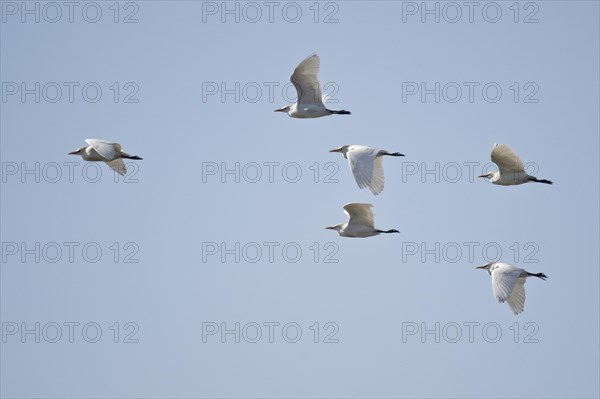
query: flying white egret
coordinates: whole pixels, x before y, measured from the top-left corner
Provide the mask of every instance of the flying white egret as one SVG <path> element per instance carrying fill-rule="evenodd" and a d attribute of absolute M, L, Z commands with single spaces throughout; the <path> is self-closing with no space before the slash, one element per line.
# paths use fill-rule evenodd
<path fill-rule="evenodd" d="M 121 175 L 125 175 L 126 171 L 126 167 L 122 159 L 143 160 L 138 156 L 133 156 L 121 151 L 121 144 L 95 139 L 86 139 L 85 141 L 89 146 L 80 148 L 75 151 L 68 153 L 70 155 L 80 155 L 85 161 L 104 161 L 112 169 Z"/>
<path fill-rule="evenodd" d="M 533 276 L 544 280 L 548 277 L 543 273 L 530 273 L 523 269 L 505 263 L 495 262 L 490 262 L 485 265 L 477 267 L 477 269 L 483 269 L 487 270 L 492 279 L 493 292 L 498 302 L 502 303 L 506 301 L 512 312 L 516 315 L 520 313 L 524 310 L 525 297 L 525 290 L 524 285 L 527 278 Z"/>
<path fill-rule="evenodd" d="M 369 237 L 383 233 L 399 233 L 399 231 L 394 229 L 388 230 L 379 230 L 374 228 L 374 217 L 371 209 L 374 205 L 367 203 L 350 203 L 343 206 L 346 214 L 349 218 L 348 222 L 344 224 L 338 224 L 324 228 L 327 229 L 336 230 L 340 236 L 346 237 L 359 238 Z"/>
<path fill-rule="evenodd" d="M 477 176 L 481 178 L 487 178 L 492 183 L 498 185 L 517 185 L 530 182 L 535 182 L 548 184 L 552 184 L 551 181 L 544 179 L 539 179 L 533 176 L 528 175 L 525 171 L 523 162 L 521 160 L 509 147 L 503 144 L 494 144 L 491 154 L 491 159 L 498 167 L 498 171 Z"/>
<path fill-rule="evenodd" d="M 377 149 L 361 145 L 345 145 L 329 151 L 341 153 L 348 161 L 350 168 L 359 188 L 363 189 L 367 186 L 374 195 L 381 193 L 384 187 L 384 173 L 382 165 L 383 155 L 399 157 L 405 155 L 398 152 L 390 153 L 385 150 Z"/>
<path fill-rule="evenodd" d="M 304 59 L 296 68 L 290 78 L 296 89 L 298 98 L 296 103 L 274 110 L 274 112 L 286 112 L 290 117 L 299 118 L 316 118 L 336 114 L 350 114 L 350 112 L 343 110 L 337 111 L 327 109 L 324 104 L 319 81 L 317 76 L 319 72 L 320 60 L 318 56 L 313 53 Z"/>

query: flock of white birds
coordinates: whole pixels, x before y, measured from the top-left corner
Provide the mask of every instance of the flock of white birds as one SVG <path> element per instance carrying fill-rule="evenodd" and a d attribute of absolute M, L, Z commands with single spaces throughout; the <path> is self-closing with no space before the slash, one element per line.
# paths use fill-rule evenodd
<path fill-rule="evenodd" d="M 332 115 L 351 115 L 349 111 L 327 109 L 323 102 L 327 97 L 322 95 L 318 76 L 320 65 L 320 59 L 314 52 L 297 65 L 290 79 L 297 92 L 297 102 L 275 110 L 275 112 L 285 112 L 292 118 L 316 118 Z M 341 153 L 348 161 L 350 169 L 360 189 L 368 188 L 375 195 L 381 194 L 384 187 L 384 174 L 382 164 L 383 156 L 401 157 L 405 155 L 362 145 L 344 145 L 329 151 Z M 524 285 L 527 277 L 548 278 L 544 273 L 530 273 L 523 269 L 504 263 L 492 262 L 476 268 L 487 270 L 491 277 L 494 296 L 501 303 L 506 302 L 515 315 L 524 311 L 525 293 Z M 493 184 L 508 186 L 532 182 L 552 184 L 549 180 L 539 179 L 526 173 L 523 162 L 509 147 L 503 144 L 494 144 L 491 154 L 491 159 L 498 167 L 498 171 L 478 176 L 487 179 Z M 380 230 L 375 228 L 372 209 L 373 205 L 368 203 L 350 203 L 343 206 L 349 222 L 326 227 L 337 232 L 342 237 L 362 238 L 374 236 L 383 233 L 400 233 L 396 229 Z M 80 155 L 84 160 L 93 162 L 102 161 L 120 175 L 126 175 L 126 167 L 123 159 L 141 160 L 140 156 L 133 156 L 121 151 L 121 144 L 95 139 L 85 139 L 88 145 L 69 153 L 69 155 Z"/>

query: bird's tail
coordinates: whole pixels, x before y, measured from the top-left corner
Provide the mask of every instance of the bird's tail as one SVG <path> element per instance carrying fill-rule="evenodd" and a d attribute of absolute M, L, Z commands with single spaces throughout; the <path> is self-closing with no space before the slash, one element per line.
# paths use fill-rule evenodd
<path fill-rule="evenodd" d="M 388 153 L 385 155 L 400 157 L 406 156 L 405 155 L 398 152 L 394 152 L 396 153 Z"/>
<path fill-rule="evenodd" d="M 541 280 L 545 280 L 548 277 L 543 273 L 528 273 L 527 272 L 528 276 L 533 276 L 543 279 Z"/>
<path fill-rule="evenodd" d="M 377 230 L 378 233 L 399 233 L 401 232 L 395 229 L 391 229 L 386 231 L 382 230 Z"/>
<path fill-rule="evenodd" d="M 126 154 L 122 154 L 123 157 L 128 159 L 137 160 L 141 160 L 144 159 L 138 156 L 133 156 Z"/>
<path fill-rule="evenodd" d="M 349 115 L 352 113 L 350 111 L 342 110 L 337 111 L 335 110 L 329 110 L 332 114 Z"/>
<path fill-rule="evenodd" d="M 549 180 L 543 179 L 538 179 L 535 177 L 531 176 L 530 179 L 530 181 L 541 183 L 549 184 L 553 184 L 553 182 Z"/>

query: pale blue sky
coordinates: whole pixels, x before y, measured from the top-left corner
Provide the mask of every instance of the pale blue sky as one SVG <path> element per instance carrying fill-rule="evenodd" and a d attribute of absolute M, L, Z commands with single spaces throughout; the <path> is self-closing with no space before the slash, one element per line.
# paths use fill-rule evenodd
<path fill-rule="evenodd" d="M 599 155 L 599 4 L 593 1 L 479 2 L 469 23 L 469 8 L 461 6 L 461 19 L 451 24 L 457 10 L 439 2 L 440 22 L 422 11 L 422 2 L 275 2 L 271 23 L 267 6 L 257 1 L 261 14 L 239 2 L 240 21 L 222 11 L 222 2 L 152 1 L 122 3 L 117 16 L 113 2 L 98 2 L 102 14 L 94 24 L 95 6 L 78 2 L 71 23 L 66 5 L 59 20 L 54 6 L 39 2 L 40 23 L 21 9 L 23 2 L 2 2 L 1 30 L 2 292 L 1 396 L 7 397 L 599 397 Z M 321 57 L 320 81 L 336 91 L 331 108 L 351 110 L 352 115 L 300 121 L 271 111 L 286 104 L 282 90 L 297 63 L 313 51 Z M 494 299 L 488 274 L 476 269 L 499 247 L 504 261 L 550 277 L 528 281 L 525 311 L 517 317 Z M 343 158 L 327 150 L 345 144 L 362 144 L 402 152 L 407 157 L 385 159 L 386 189 L 377 197 L 357 187 Z M 469 177 L 469 164 L 480 175 L 494 142 L 507 144 L 542 177 L 556 184 L 500 187 Z M 112 139 L 143 160 L 129 166 L 129 183 L 115 177 L 106 165 L 87 165 L 66 153 L 84 145 L 85 138 Z M 347 240 L 322 227 L 345 221 L 342 206 L 349 202 L 373 202 L 377 227 L 401 230 L 401 234 Z M 402 91 L 425 84 L 429 90 L 440 82 L 440 102 Z M 287 322 L 302 329 L 298 343 L 287 343 L 280 330 Z M 204 335 L 213 326 L 233 328 L 240 322 L 240 343 L 231 335 Z M 230 253 L 223 262 L 213 243 L 240 247 L 238 264 Z M 223 86 L 235 93 L 222 98 L 205 90 Z M 21 337 L 22 327 L 33 329 L 40 322 L 39 344 L 32 333 Z M 221 171 L 239 164 L 240 182 Z M 481 333 L 485 325 L 500 329 L 502 336 L 493 344 L 494 329 Z M 421 328 L 434 329 L 438 322 L 440 334 L 420 336 Z M 252 344 L 255 323 L 262 327 L 262 338 Z M 136 343 L 122 342 L 137 325 Z M 103 329 L 97 343 L 85 342 L 94 338 L 94 325 Z M 503 91 L 497 102 L 488 101 L 497 86 Z M 279 323 L 270 343 L 268 322 Z M 21 99 L 21 82 L 34 91 Z M 70 343 L 68 322 L 78 323 Z M 337 343 L 322 342 L 334 329 Z M 52 343 L 56 327 L 61 326 L 62 336 Z M 473 102 L 468 101 L 468 85 L 474 87 Z M 452 103 L 457 85 L 463 97 Z M 252 182 L 258 164 L 262 179 Z M 453 344 L 457 325 L 463 334 Z M 63 96 L 52 104 L 59 86 Z M 24 256 L 20 244 L 34 251 Z M 91 103 L 98 86 L 103 93 Z M 476 330 L 470 343 L 469 324 Z M 35 102 L 36 81 L 41 102 Z M 297 247 L 303 253 L 292 263 Z M 481 88 L 489 86 L 487 101 Z M 120 332 L 115 344 L 115 321 Z M 320 333 L 315 344 L 315 321 Z"/>

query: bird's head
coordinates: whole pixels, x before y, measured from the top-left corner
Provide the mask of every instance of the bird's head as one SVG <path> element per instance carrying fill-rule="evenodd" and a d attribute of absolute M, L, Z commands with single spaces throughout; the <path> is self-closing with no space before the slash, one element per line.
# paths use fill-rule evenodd
<path fill-rule="evenodd" d="M 491 180 L 493 176 L 493 173 L 490 172 L 490 173 L 483 174 L 478 176 L 478 178 L 488 178 L 486 179 Z"/>
<path fill-rule="evenodd" d="M 285 106 L 281 108 L 275 109 L 274 112 L 287 112 L 285 113 L 289 112 L 289 111 L 291 107 L 292 106 L 288 105 L 286 106 Z"/>
<path fill-rule="evenodd" d="M 480 269 L 487 270 L 490 275 L 491 275 L 491 269 L 490 271 L 492 264 L 493 266 L 493 261 L 482 266 L 476 267 L 476 269 Z"/>
<path fill-rule="evenodd" d="M 325 229 L 328 229 L 337 231 L 339 234 L 340 229 L 342 228 L 343 224 L 336 224 L 336 225 L 325 227 Z"/>
<path fill-rule="evenodd" d="M 332 149 L 328 152 L 333 152 L 342 153 L 345 158 L 347 158 L 347 153 L 349 149 L 350 145 L 344 145 L 337 148 Z"/>
<path fill-rule="evenodd" d="M 81 147 L 74 151 L 68 153 L 68 155 L 82 155 L 86 148 L 87 147 Z"/>

